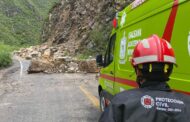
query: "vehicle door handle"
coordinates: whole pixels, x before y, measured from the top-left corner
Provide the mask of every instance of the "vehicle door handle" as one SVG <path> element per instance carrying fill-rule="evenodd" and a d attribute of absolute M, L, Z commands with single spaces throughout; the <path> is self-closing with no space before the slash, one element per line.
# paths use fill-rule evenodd
<path fill-rule="evenodd" d="M 113 71 L 109 71 L 111 72 L 109 73 L 113 75 L 114 74 Z"/>

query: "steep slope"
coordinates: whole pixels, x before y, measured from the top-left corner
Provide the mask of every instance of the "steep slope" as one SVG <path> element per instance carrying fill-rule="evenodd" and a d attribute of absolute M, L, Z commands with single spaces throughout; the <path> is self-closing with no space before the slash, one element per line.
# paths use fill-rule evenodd
<path fill-rule="evenodd" d="M 48 42 L 41 45 L 32 47 L 15 52 L 15 54 L 21 57 L 28 59 L 32 59 L 32 62 L 28 70 L 28 73 L 44 72 L 49 73 L 65 72 L 69 73 L 78 72 L 96 72 L 98 71 L 94 57 L 98 53 L 105 53 L 107 43 L 112 26 L 111 24 L 116 12 L 115 8 L 119 9 L 129 4 L 133 0 L 117 0 L 116 4 L 114 0 L 61 0 L 60 3 L 56 4 L 51 10 L 48 18 L 44 24 L 42 33 L 41 37 L 44 42 Z M 82 60 L 87 58 L 89 60 Z"/>
<path fill-rule="evenodd" d="M 0 3 L 0 31 L 0 42 L 3 43 L 11 45 L 32 45 L 37 44 L 40 42 L 40 38 L 41 27 L 44 20 L 48 15 L 49 9 L 59 0 L 1 0 Z"/>
<path fill-rule="evenodd" d="M 48 41 L 50 46 L 51 45 L 64 44 L 68 51 L 68 54 L 73 55 L 83 54 L 90 55 L 95 55 L 96 53 L 100 53 L 104 51 L 105 51 L 107 41 L 112 27 L 111 22 L 115 15 L 116 10 L 115 12 L 114 8 L 121 3 L 122 3 L 122 5 L 131 3 L 133 0 L 79 0 L 81 1 L 75 0 L 61 0 L 61 3 L 57 4 L 52 10 L 49 15 L 49 20 L 44 24 L 44 28 L 42 36 L 42 40 L 47 41 Z"/>

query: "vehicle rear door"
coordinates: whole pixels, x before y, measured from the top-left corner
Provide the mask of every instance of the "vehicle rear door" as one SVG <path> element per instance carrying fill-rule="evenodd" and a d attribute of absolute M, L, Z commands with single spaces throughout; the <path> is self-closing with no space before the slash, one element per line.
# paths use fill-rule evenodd
<path fill-rule="evenodd" d="M 115 71 L 114 55 L 115 43 L 116 38 L 116 34 L 113 34 L 110 39 L 109 42 L 106 53 L 104 57 L 104 67 L 101 71 L 101 79 L 102 77 L 104 81 L 102 82 L 104 82 L 105 90 L 108 92 L 112 94 L 114 94 L 113 90 L 114 88 L 115 74 L 114 69 Z"/>

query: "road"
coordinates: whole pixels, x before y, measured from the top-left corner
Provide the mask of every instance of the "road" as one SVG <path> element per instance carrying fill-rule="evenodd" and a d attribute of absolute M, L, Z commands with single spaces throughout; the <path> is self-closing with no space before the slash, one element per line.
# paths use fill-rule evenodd
<path fill-rule="evenodd" d="M 95 78 L 95 74 L 41 74 L 27 74 L 26 70 L 29 64 L 29 61 L 14 61 L 14 65 L 10 68 L 4 72 L 0 71 L 1 75 L 0 90 L 0 122 L 97 122 L 99 117 L 101 113 L 98 108 L 98 99 L 97 86 L 98 84 Z"/>

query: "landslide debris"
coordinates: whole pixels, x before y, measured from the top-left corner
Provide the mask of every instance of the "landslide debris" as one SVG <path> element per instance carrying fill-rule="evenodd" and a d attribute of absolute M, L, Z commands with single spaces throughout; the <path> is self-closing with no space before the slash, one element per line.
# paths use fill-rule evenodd
<path fill-rule="evenodd" d="M 81 53 L 85 53 L 89 51 L 93 53 L 94 53 L 98 51 L 99 52 L 104 49 L 108 38 L 111 31 L 111 21 L 114 17 L 115 15 L 115 11 L 113 7 L 111 6 L 113 5 L 112 0 L 79 0 L 81 1 L 75 0 L 71 0 L 67 1 L 65 0 L 61 0 L 61 2 L 55 6 L 54 7 L 51 11 L 49 15 L 48 21 L 45 22 L 44 27 L 42 34 L 42 39 L 45 43 L 47 41 L 49 45 L 56 45 L 64 43 L 65 47 L 68 49 L 68 53 L 73 56 L 74 56 Z M 98 38 L 99 40 L 95 39 Z"/>
<path fill-rule="evenodd" d="M 47 44 L 42 44 L 44 45 L 32 46 L 28 48 L 23 48 L 19 50 L 21 51 L 15 51 L 14 54 L 15 55 L 31 61 L 31 63 L 28 69 L 28 73 L 38 73 L 42 72 L 47 73 L 75 73 L 79 72 L 92 73 L 98 72 L 99 70 L 96 65 L 96 63 L 95 59 L 91 58 L 87 59 L 88 60 L 79 59 L 75 57 L 67 56 L 69 55 L 65 54 L 65 49 L 64 45 L 58 45 L 49 47 Z"/>
<path fill-rule="evenodd" d="M 120 5 L 124 5 L 129 4 L 133 0 L 118 0 L 120 1 L 112 0 L 60 0 L 60 3 L 56 4 L 50 11 L 49 16 L 44 24 L 42 33 L 41 38 L 45 44 L 20 50 L 20 51 L 14 53 L 24 58 L 32 60 L 31 66 L 30 66 L 28 71 L 29 73 L 40 72 L 46 72 L 50 73 L 59 72 L 97 72 L 98 70 L 96 66 L 95 60 L 93 57 L 97 54 L 105 52 L 106 48 L 107 41 L 109 40 L 109 34 L 111 33 L 112 25 L 112 21 L 115 16 L 116 10 L 114 9 Z M 87 60 L 81 60 L 81 57 L 87 57 Z"/>

